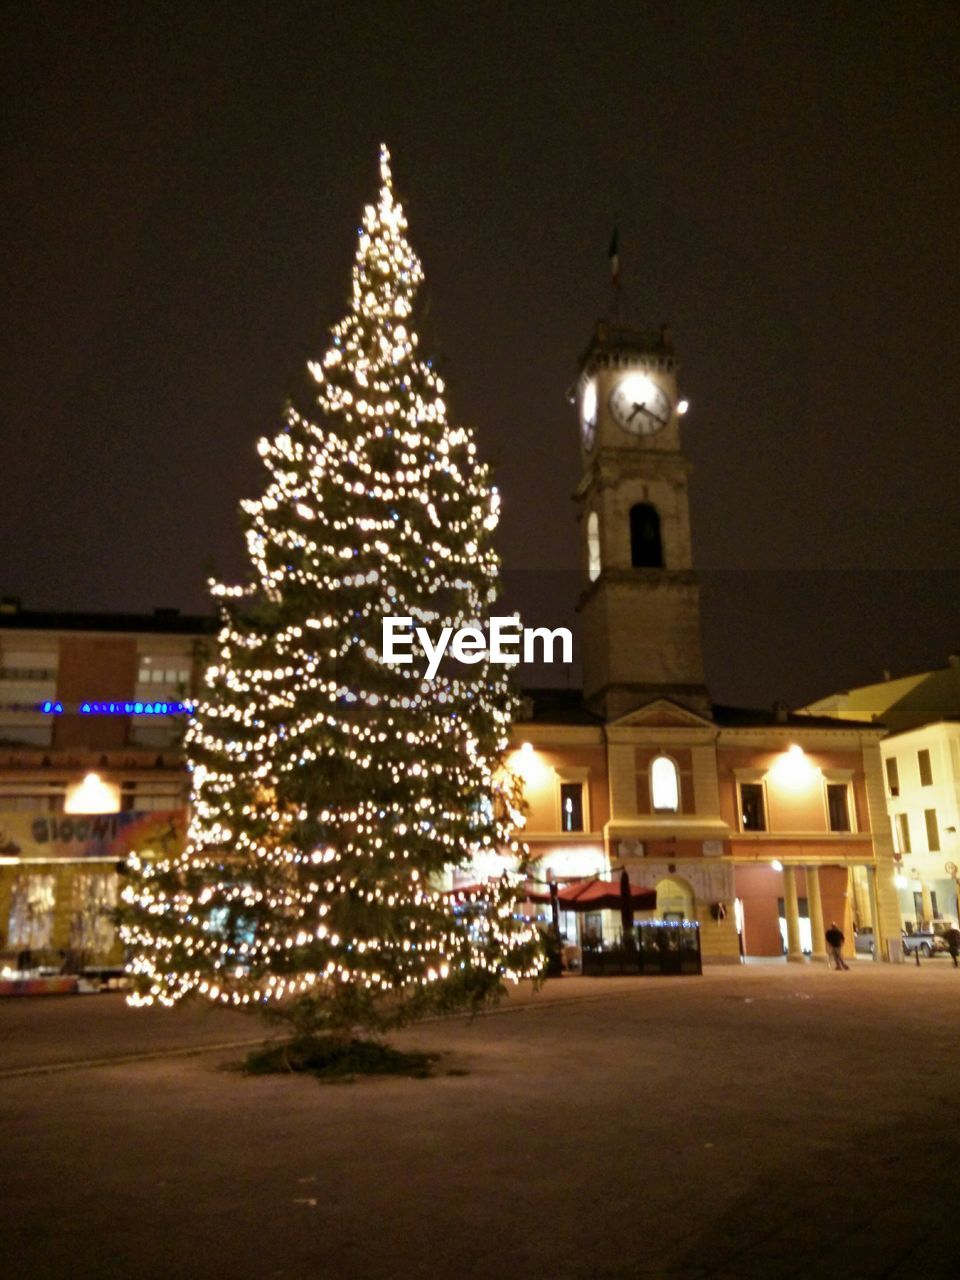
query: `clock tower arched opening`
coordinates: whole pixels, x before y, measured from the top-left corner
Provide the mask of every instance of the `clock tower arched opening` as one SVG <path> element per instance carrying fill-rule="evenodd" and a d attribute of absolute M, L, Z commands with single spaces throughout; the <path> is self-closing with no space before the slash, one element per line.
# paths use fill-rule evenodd
<path fill-rule="evenodd" d="M 644 502 L 633 505 L 629 512 L 632 568 L 664 568 L 660 515 L 651 503 Z"/>
<path fill-rule="evenodd" d="M 599 522 L 597 511 L 591 511 L 588 517 L 587 528 L 588 575 L 591 582 L 595 581 L 600 575 L 602 568 Z"/>

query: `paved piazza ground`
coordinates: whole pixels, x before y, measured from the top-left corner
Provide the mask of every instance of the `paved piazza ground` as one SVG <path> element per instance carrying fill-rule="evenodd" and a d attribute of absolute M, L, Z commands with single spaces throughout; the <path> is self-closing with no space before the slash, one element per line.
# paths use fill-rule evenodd
<path fill-rule="evenodd" d="M 190 1277 L 386 1280 L 518 1277 L 552 1280 L 626 1280 L 630 1277 L 943 1277 L 960 1272 L 959 973 L 938 959 L 919 969 L 859 963 L 846 975 L 811 967 L 751 967 L 680 980 L 562 979 L 483 1018 L 426 1024 L 395 1037 L 395 1043 L 444 1051 L 443 1067 L 468 1071 L 426 1081 L 389 1078 L 331 1087 L 297 1077 L 246 1078 L 223 1069 L 260 1030 L 250 1019 L 201 1009 L 169 1014 L 127 1010 L 118 996 L 8 1000 L 0 1004 L 0 1253 L 3 1277 L 121 1280 Z"/>

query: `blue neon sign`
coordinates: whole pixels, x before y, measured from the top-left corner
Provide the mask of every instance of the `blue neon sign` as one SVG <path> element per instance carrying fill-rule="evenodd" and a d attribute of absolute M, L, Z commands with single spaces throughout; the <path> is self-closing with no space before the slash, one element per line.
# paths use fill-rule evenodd
<path fill-rule="evenodd" d="M 155 715 L 162 716 L 192 714 L 193 707 L 191 703 L 180 701 L 85 701 L 76 705 L 76 713 L 83 715 Z M 60 701 L 46 700 L 37 706 L 36 710 L 44 714 L 53 715 L 65 714 L 64 704 Z"/>

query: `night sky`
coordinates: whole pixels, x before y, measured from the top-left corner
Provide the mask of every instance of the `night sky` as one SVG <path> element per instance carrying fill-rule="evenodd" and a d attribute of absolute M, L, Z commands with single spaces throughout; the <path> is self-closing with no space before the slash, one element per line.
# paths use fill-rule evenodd
<path fill-rule="evenodd" d="M 565 397 L 597 317 L 610 309 L 606 245 L 618 219 L 627 318 L 648 327 L 670 320 L 682 363 L 696 558 L 702 573 L 706 676 L 717 701 L 796 703 L 893 672 L 940 665 L 960 644 L 958 200 L 960 196 L 959 21 L 955 3 L 357 3 L 20 3 L 4 9 L 2 263 L 8 306 L 4 335 L 0 590 L 37 609 L 205 609 L 204 576 L 243 572 L 236 503 L 262 487 L 254 441 L 277 427 L 283 399 L 345 305 L 359 212 L 376 193 L 376 146 L 386 140 L 428 282 L 422 339 L 448 379 L 453 417 L 473 425 L 505 495 L 501 546 L 512 596 L 531 601 L 532 621 L 566 622 L 579 585 L 573 491 L 580 471 L 575 416 Z"/>

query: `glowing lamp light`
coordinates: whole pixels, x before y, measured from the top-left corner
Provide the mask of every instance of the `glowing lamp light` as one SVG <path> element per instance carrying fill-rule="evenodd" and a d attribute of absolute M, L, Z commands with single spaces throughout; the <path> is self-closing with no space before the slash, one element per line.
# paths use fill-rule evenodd
<path fill-rule="evenodd" d="M 550 770 L 548 766 L 530 742 L 523 743 L 513 758 L 513 768 L 527 786 L 534 786 L 545 781 Z"/>
<path fill-rule="evenodd" d="M 818 772 L 806 755 L 802 747 L 793 743 L 786 752 L 781 755 L 771 769 L 771 774 L 780 785 L 790 790 L 799 790 L 810 785 Z"/>
<path fill-rule="evenodd" d="M 899 873 L 894 876 L 894 884 L 897 889 L 900 890 L 907 888 L 908 882 L 906 875 Z"/>
<path fill-rule="evenodd" d="M 96 772 L 89 772 L 82 781 L 69 790 L 65 800 L 64 809 L 67 814 L 103 814 L 120 812 L 120 790 L 118 786 L 104 782 Z"/>
<path fill-rule="evenodd" d="M 678 415 L 682 416 L 686 414 L 690 407 L 689 401 L 686 399 L 681 399 L 677 405 L 677 411 Z"/>
<path fill-rule="evenodd" d="M 783 868 L 782 862 L 778 859 L 773 859 L 770 864 L 771 868 L 776 872 L 782 872 Z"/>

